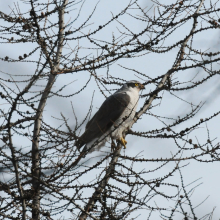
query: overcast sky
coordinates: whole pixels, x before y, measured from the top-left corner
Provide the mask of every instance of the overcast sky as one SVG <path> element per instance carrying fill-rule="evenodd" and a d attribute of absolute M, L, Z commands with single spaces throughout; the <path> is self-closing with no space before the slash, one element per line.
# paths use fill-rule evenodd
<path fill-rule="evenodd" d="M 220 192 L 219 187 L 220 177 L 219 173 L 220 167 L 219 163 L 201 163 L 193 161 L 181 162 L 182 165 L 189 163 L 182 171 L 186 185 L 195 180 L 201 178 L 195 185 L 202 183 L 195 191 L 192 197 L 193 206 L 197 205 L 209 195 L 209 199 L 196 210 L 199 217 L 210 212 L 216 206 L 213 218 L 214 220 L 219 218 L 220 214 Z M 89 86 L 79 94 L 68 99 L 54 97 L 48 101 L 43 118 L 52 125 L 59 123 L 50 116 L 60 117 L 60 111 L 68 118 L 73 118 L 71 106 L 72 101 L 79 121 L 83 120 L 90 106 L 92 95 L 95 90 L 92 116 L 105 99 L 103 95 L 98 90 L 93 79 Z M 110 67 L 109 74 L 116 77 L 119 75 L 127 80 L 138 79 L 132 71 L 121 68 L 118 64 L 137 70 L 146 74 L 153 78 L 166 72 L 172 65 L 176 56 L 177 50 L 175 49 L 168 54 L 150 54 L 138 58 L 121 60 Z M 220 78 L 214 77 L 203 85 L 196 88 L 191 91 L 178 92 L 178 96 L 187 101 L 195 104 L 204 103 L 203 107 L 196 116 L 183 126 L 189 126 L 197 122 L 202 118 L 207 118 L 219 110 L 220 96 Z M 132 136 L 127 136 L 127 149 L 123 150 L 123 154 L 130 156 L 136 155 L 139 151 L 146 158 L 151 158 L 170 157 L 171 152 L 176 152 L 176 147 L 173 141 L 165 140 L 145 139 Z M 151 113 L 169 117 L 178 117 L 190 111 L 190 106 L 171 95 L 164 93 L 162 101 L 160 105 L 152 110 Z M 111 12 L 115 14 L 122 10 L 128 1 L 124 0 L 101 0 L 91 21 L 91 29 L 105 23 L 112 16 Z M 63 94 L 73 93 L 79 89 L 89 79 L 89 73 L 83 72 L 71 74 L 60 75 L 55 83 L 54 90 L 71 81 L 77 80 L 72 85 L 67 88 Z M 214 30 L 207 35 L 200 35 L 195 41 L 195 45 L 203 50 L 207 49 L 214 50 L 219 49 L 219 31 Z M 14 63 L 13 65 L 0 62 L 1 70 L 11 73 L 30 74 L 34 74 L 34 64 Z M 163 126 L 156 118 L 149 116 L 144 116 L 133 128 L 134 130 L 145 131 Z M 1 45 L 0 53 L 1 57 L 10 56 L 15 58 L 31 49 L 25 48 L 21 45 L 12 46 L 6 45 Z M 79 18 L 74 25 L 75 27 L 84 21 L 85 17 L 91 13 L 97 1 L 87 1 L 83 7 Z M 220 118 L 218 116 L 207 123 L 212 140 L 219 137 Z M 207 132 L 207 128 L 203 125 L 189 137 L 196 142 L 197 137 L 202 143 L 208 139 Z M 134 33 L 139 32 L 144 28 L 144 23 L 135 24 L 134 20 L 129 20 L 129 16 L 125 16 L 120 21 L 126 24 L 132 29 Z M 98 37 L 104 40 L 110 41 L 113 32 L 117 33 L 116 24 L 116 23 L 101 32 Z M 190 23 L 182 28 L 180 32 L 169 39 L 168 44 L 190 31 Z M 14 1 L 0 1 L 0 7 L 2 11 L 9 12 L 9 6 L 13 7 Z M 159 176 L 163 176 L 172 169 L 175 163 L 171 163 L 155 175 Z M 182 77 L 187 79 L 193 75 L 198 70 L 191 70 L 186 73 L 184 71 Z M 144 7 L 152 5 L 151 1 L 140 1 L 140 5 Z M 101 69 L 96 72 L 101 76 L 106 77 L 106 69 Z M 179 177 L 175 174 L 173 182 L 179 182 Z M 152 88 L 147 87 L 143 94 L 148 93 Z M 149 167 L 144 167 L 147 170 L 156 165 L 149 163 Z M 27 6 L 20 4 L 21 9 L 27 10 Z M 197 77 L 204 76 L 202 70 Z M 28 146 L 30 143 L 27 139 L 24 144 Z M 142 214 L 138 219 L 144 219 Z M 93 178 L 92 173 L 91 176 L 86 180 Z M 145 100 L 141 100 L 140 106 Z M 94 155 L 99 154 L 94 151 Z M 153 178 L 154 174 L 148 178 Z M 71 124 L 74 125 L 74 119 Z M 74 10 L 73 14 L 72 18 L 74 18 Z M 3 108 L 7 108 L 3 104 Z M 157 201 L 159 205 L 161 201 Z"/>

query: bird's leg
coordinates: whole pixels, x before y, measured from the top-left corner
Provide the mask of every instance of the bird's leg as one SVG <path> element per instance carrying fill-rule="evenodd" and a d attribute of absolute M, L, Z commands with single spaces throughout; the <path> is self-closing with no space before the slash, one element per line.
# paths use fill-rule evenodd
<path fill-rule="evenodd" d="M 116 145 L 113 139 L 111 137 L 111 152 L 115 151 L 116 147 Z"/>
<path fill-rule="evenodd" d="M 124 147 L 125 150 L 126 148 L 126 146 L 127 142 L 122 136 L 120 140 L 119 140 Z"/>

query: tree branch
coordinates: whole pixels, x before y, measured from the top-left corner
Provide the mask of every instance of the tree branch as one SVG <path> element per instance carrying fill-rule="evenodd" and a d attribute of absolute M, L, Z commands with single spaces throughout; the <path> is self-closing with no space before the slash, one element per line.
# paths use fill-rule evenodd
<path fill-rule="evenodd" d="M 33 174 L 32 185 L 34 190 L 34 194 L 33 203 L 32 202 L 33 209 L 32 216 L 33 220 L 39 220 L 40 218 L 40 181 L 39 181 L 41 173 L 40 172 L 40 160 L 41 160 L 39 152 L 39 138 L 41 127 L 42 121 L 42 116 L 47 99 L 51 89 L 55 81 L 56 77 L 57 76 L 52 73 L 55 71 L 59 68 L 61 53 L 62 55 L 63 42 L 64 28 L 64 14 L 65 8 L 69 0 L 65 0 L 60 8 L 59 13 L 59 25 L 58 44 L 57 49 L 56 62 L 54 66 L 51 67 L 53 68 L 49 77 L 48 82 L 43 93 L 37 109 L 36 119 L 35 120 L 33 136 L 32 153 L 32 176 Z"/>
<path fill-rule="evenodd" d="M 122 146 L 119 142 L 117 148 L 115 151 L 112 158 L 111 162 L 110 162 L 107 170 L 105 175 L 101 181 L 93 194 L 89 200 L 87 204 L 84 209 L 86 211 L 84 212 L 82 212 L 79 218 L 79 220 L 84 220 L 87 218 L 87 214 L 85 212 L 89 212 L 93 207 L 97 200 L 98 201 L 99 199 L 101 194 L 108 182 L 112 174 L 114 173 L 115 169 L 115 165 L 117 162 L 120 155 L 121 150 L 122 148 Z"/>

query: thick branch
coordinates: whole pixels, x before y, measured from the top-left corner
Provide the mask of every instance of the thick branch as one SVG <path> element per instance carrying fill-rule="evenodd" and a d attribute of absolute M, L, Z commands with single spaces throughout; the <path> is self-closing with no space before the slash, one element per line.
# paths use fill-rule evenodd
<path fill-rule="evenodd" d="M 26 218 L 26 203 L 24 197 L 23 188 L 22 188 L 19 176 L 19 173 L 17 160 L 15 154 L 14 147 L 12 141 L 11 133 L 11 129 L 9 126 L 8 130 L 9 138 L 9 145 L 11 150 L 12 158 L 12 162 L 15 170 L 14 173 L 15 171 L 16 182 L 20 196 L 22 203 L 22 220 L 25 220 Z"/>
<path fill-rule="evenodd" d="M 194 14 L 194 20 L 192 28 L 189 35 L 187 36 L 182 44 L 180 49 L 178 53 L 178 57 L 175 63 L 171 69 L 165 74 L 155 90 L 150 97 L 146 102 L 142 109 L 137 113 L 135 118 L 134 119 L 133 124 L 148 110 L 151 105 L 151 104 L 156 97 L 158 93 L 162 90 L 166 82 L 171 75 L 180 64 L 184 58 L 185 50 L 187 43 L 190 39 L 192 37 L 197 25 L 197 14 L 199 11 L 204 1 L 205 0 L 201 0 L 201 1 L 197 9 Z"/>
<path fill-rule="evenodd" d="M 114 173 L 115 168 L 115 164 L 116 164 L 120 155 L 121 149 L 122 149 L 122 145 L 120 144 L 118 144 L 116 151 L 114 153 L 111 161 L 105 175 L 99 184 L 99 186 L 98 186 L 87 204 L 84 209 L 86 211 L 84 212 L 82 212 L 79 218 L 81 220 L 85 220 L 87 218 L 87 214 L 85 212 L 89 212 L 93 207 L 97 200 L 99 200 L 101 194 L 108 182 L 112 173 Z"/>
<path fill-rule="evenodd" d="M 55 76 L 56 75 L 52 74 L 49 77 L 48 82 L 44 91 L 42 95 L 41 99 L 39 103 L 35 121 L 33 136 L 32 153 L 32 173 L 33 177 L 32 182 L 34 191 L 33 204 L 32 202 L 33 208 L 32 216 L 33 220 L 39 220 L 40 218 L 40 180 L 39 182 L 40 176 L 40 164 L 39 143 L 39 138 L 41 127 L 42 116 L 47 99 L 51 89 L 55 81 Z M 65 0 L 59 12 L 59 30 L 57 51 L 56 62 L 51 71 L 52 73 L 58 69 L 61 55 L 63 46 L 64 23 L 64 13 L 65 7 L 69 0 Z"/>

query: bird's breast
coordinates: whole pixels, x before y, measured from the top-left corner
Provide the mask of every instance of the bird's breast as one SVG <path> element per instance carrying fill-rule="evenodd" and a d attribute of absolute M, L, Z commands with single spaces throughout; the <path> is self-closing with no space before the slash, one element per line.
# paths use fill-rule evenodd
<path fill-rule="evenodd" d="M 130 100 L 130 101 L 126 109 L 127 110 L 125 110 L 128 115 L 126 116 L 131 115 L 129 116 L 133 118 L 134 114 L 135 114 L 138 102 L 139 96 L 138 92 L 131 91 L 133 92 L 128 91 L 127 94 L 128 96 L 129 94 Z"/>

